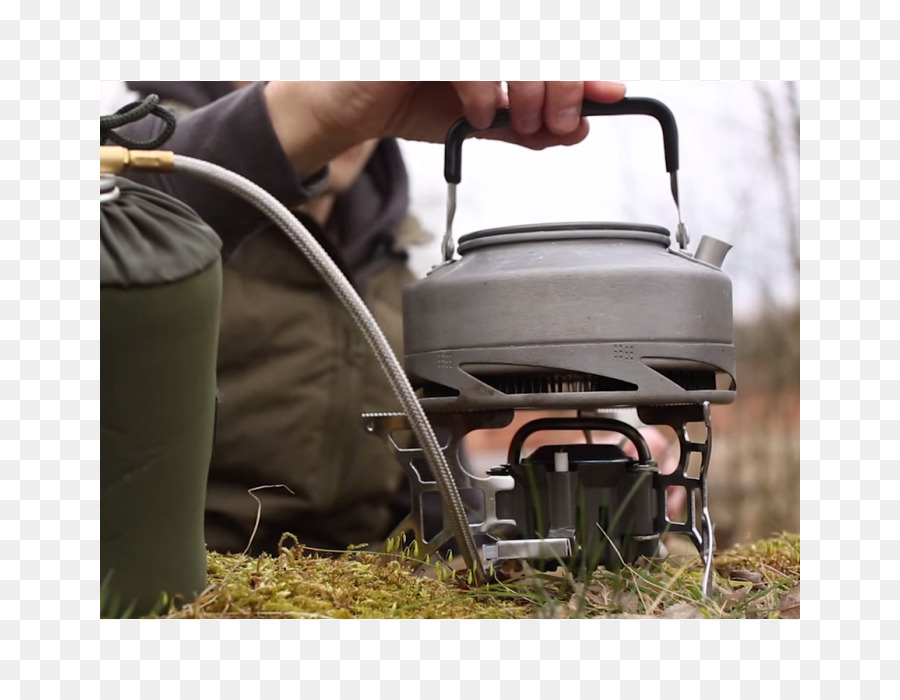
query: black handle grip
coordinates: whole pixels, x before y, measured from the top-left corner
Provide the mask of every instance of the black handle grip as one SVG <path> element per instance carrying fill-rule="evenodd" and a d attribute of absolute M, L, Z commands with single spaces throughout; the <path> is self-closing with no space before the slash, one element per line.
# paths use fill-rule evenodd
<path fill-rule="evenodd" d="M 582 117 L 617 115 L 645 115 L 653 117 L 659 122 L 662 128 L 664 145 L 666 169 L 673 176 L 679 167 L 677 126 L 674 116 L 669 108 L 660 101 L 650 98 L 625 98 L 618 102 L 606 104 L 589 101 L 583 103 L 581 113 Z M 510 114 L 506 108 L 497 111 L 494 121 L 487 129 L 477 129 L 464 119 L 459 120 L 448 130 L 445 142 L 445 161 L 444 170 L 445 178 L 448 183 L 457 184 L 461 181 L 461 154 L 463 141 L 469 135 L 475 132 L 511 126 Z"/>

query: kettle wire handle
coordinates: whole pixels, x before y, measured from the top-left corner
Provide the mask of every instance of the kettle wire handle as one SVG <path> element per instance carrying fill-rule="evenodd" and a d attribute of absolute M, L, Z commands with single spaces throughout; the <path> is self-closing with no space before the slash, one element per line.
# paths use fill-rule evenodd
<path fill-rule="evenodd" d="M 678 133 L 675 117 L 668 107 L 657 99 L 640 97 L 626 98 L 614 103 L 602 103 L 586 100 L 582 103 L 581 116 L 647 115 L 657 119 L 662 129 L 666 169 L 670 176 L 671 191 L 679 216 L 677 238 L 681 248 L 685 247 L 688 241 L 686 229 L 681 221 L 677 177 L 679 162 Z M 444 262 L 451 260 L 454 250 L 452 235 L 452 222 L 455 214 L 456 202 L 455 186 L 461 182 L 462 144 L 466 137 L 475 132 L 511 127 L 509 109 L 499 109 L 489 127 L 482 129 L 475 128 L 464 118 L 459 120 L 450 127 L 445 138 L 444 174 L 448 187 L 447 226 L 443 244 Z"/>

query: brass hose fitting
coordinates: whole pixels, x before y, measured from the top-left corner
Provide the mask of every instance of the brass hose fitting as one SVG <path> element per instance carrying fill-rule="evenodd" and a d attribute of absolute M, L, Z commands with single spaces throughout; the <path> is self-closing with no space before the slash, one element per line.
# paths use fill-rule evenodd
<path fill-rule="evenodd" d="M 170 151 L 154 150 L 129 150 L 120 146 L 101 146 L 100 163 L 101 173 L 110 174 L 119 174 L 129 168 L 152 170 L 174 170 L 174 153 Z"/>

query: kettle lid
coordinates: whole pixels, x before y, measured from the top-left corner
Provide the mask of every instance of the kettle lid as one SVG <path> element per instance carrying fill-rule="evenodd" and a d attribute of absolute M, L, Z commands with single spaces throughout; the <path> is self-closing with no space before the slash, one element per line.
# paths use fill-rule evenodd
<path fill-rule="evenodd" d="M 666 247 L 670 244 L 670 232 L 665 227 L 644 224 L 609 222 L 566 222 L 558 223 L 514 226 L 481 230 L 462 236 L 459 240 L 458 252 L 462 254 L 480 248 L 496 245 L 516 243 L 530 243 L 584 239 L 595 240 L 600 239 L 641 241 L 653 243 Z"/>

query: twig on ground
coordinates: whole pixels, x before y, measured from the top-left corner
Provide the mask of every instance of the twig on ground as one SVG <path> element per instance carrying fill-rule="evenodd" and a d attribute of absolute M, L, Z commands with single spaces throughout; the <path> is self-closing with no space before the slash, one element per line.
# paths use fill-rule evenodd
<path fill-rule="evenodd" d="M 260 500 L 253 492 L 264 489 L 275 488 L 283 488 L 293 495 L 297 495 L 291 488 L 284 484 L 275 484 L 271 485 L 263 485 L 247 489 L 248 494 L 257 501 L 258 507 L 255 524 L 246 547 L 241 556 L 246 556 L 249 552 L 257 532 L 261 517 L 262 504 Z"/>

